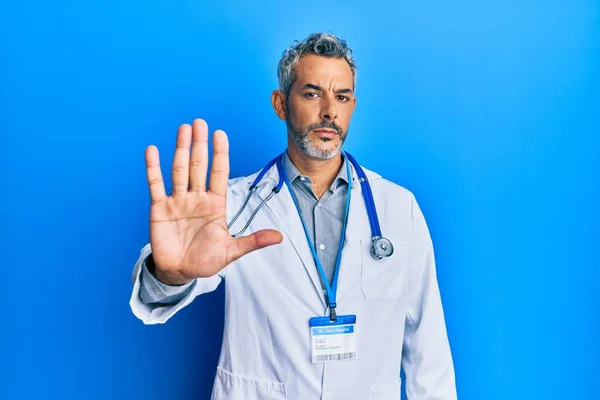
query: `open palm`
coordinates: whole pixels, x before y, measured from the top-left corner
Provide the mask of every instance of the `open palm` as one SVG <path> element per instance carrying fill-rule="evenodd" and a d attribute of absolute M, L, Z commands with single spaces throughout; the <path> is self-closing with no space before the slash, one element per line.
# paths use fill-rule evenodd
<path fill-rule="evenodd" d="M 150 240 L 157 278 L 167 284 L 173 285 L 186 283 L 196 278 L 212 276 L 232 262 L 250 252 L 269 245 L 280 243 L 283 237 L 277 230 L 263 230 L 244 237 L 232 238 L 227 228 L 226 211 L 226 199 L 229 174 L 229 148 L 227 136 L 224 131 L 216 130 L 213 137 L 213 158 L 210 174 L 210 188 L 206 184 L 208 165 L 208 127 L 205 121 L 196 118 L 192 126 L 185 124 L 179 128 L 172 170 L 173 190 L 171 196 L 167 196 L 161 171 L 158 150 L 155 146 L 149 146 L 146 150 L 146 160 L 147 176 L 151 199 L 150 222 Z"/>

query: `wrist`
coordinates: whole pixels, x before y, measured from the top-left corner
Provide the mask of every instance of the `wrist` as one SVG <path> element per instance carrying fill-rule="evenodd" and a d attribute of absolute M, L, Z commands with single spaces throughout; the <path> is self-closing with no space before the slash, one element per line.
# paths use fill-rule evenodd
<path fill-rule="evenodd" d="M 182 277 L 178 274 L 175 274 L 164 271 L 158 267 L 157 268 L 151 253 L 146 259 L 146 266 L 149 272 L 158 280 L 162 283 L 169 286 L 180 286 L 185 285 L 191 282 L 192 280 Z"/>

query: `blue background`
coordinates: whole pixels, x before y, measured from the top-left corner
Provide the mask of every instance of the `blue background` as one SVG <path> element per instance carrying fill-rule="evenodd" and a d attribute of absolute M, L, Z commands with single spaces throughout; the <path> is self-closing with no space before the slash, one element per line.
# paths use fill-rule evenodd
<path fill-rule="evenodd" d="M 178 125 L 202 116 L 212 129 L 223 128 L 231 137 L 232 177 L 254 172 L 285 146 L 285 126 L 273 113 L 268 96 L 276 86 L 276 64 L 284 48 L 314 31 L 331 31 L 349 41 L 359 66 L 357 94 L 359 99 L 346 147 L 367 167 L 414 191 L 427 218 L 436 248 L 439 278 L 455 362 L 460 399 L 598 399 L 600 363 L 598 294 L 600 159 L 600 3 L 596 1 L 464 1 L 330 2 L 166 1 L 4 1 L 0 7 L 0 162 L 2 182 L 1 259 L 0 399 L 208 399 L 220 347 L 223 318 L 223 287 L 197 300 L 164 326 L 145 326 L 130 313 L 131 271 L 140 249 L 148 240 L 148 202 L 143 153 L 148 144 L 158 144 L 167 177 Z"/>

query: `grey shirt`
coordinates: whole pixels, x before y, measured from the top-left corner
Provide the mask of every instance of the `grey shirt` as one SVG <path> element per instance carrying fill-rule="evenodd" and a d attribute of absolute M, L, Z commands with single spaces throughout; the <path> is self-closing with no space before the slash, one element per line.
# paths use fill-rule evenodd
<path fill-rule="evenodd" d="M 330 283 L 333 277 L 343 224 L 349 180 L 347 174 L 345 158 L 341 169 L 328 190 L 327 190 L 319 200 L 312 189 L 312 181 L 310 177 L 302 175 L 285 153 L 284 160 L 286 171 L 293 191 L 298 203 L 300 214 L 305 224 L 327 278 Z M 159 281 L 149 272 L 145 261 L 142 266 L 140 281 L 140 298 L 144 304 L 157 307 L 176 304 L 183 299 L 193 288 L 196 281 L 180 286 L 172 286 L 166 285 Z M 322 278 L 321 283 L 324 289 Z"/>

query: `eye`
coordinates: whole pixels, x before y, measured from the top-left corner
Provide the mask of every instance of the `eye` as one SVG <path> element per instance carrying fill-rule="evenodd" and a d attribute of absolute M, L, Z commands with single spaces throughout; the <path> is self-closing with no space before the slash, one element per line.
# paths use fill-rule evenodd
<path fill-rule="evenodd" d="M 318 93 L 312 92 L 306 92 L 305 94 L 304 92 L 304 97 L 309 98 L 315 98 L 319 96 Z"/>
<path fill-rule="evenodd" d="M 338 95 L 338 100 L 343 101 L 341 102 L 346 102 L 350 100 L 351 99 L 347 96 L 342 95 Z"/>

